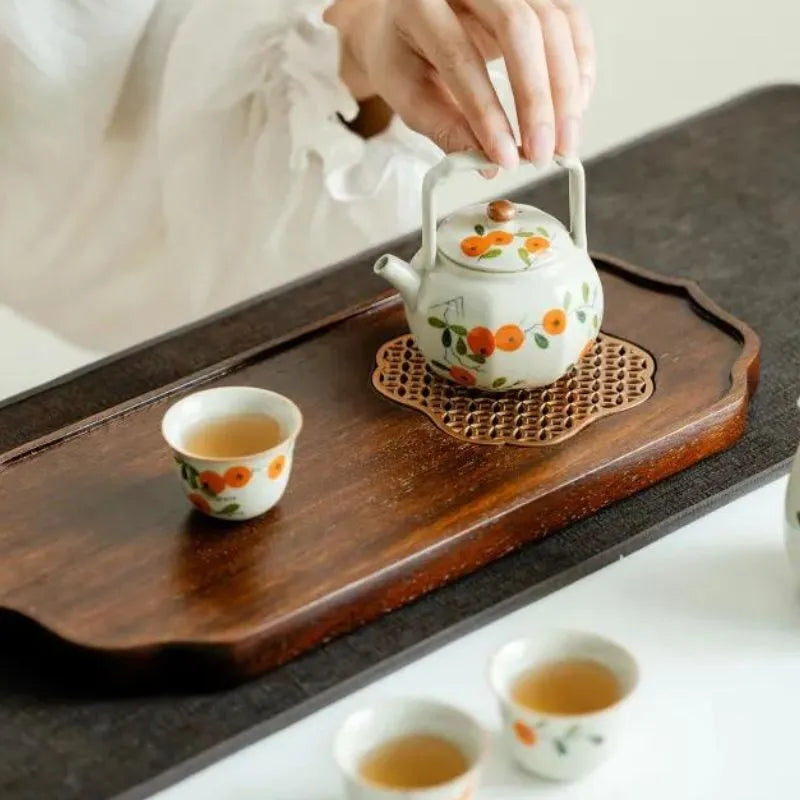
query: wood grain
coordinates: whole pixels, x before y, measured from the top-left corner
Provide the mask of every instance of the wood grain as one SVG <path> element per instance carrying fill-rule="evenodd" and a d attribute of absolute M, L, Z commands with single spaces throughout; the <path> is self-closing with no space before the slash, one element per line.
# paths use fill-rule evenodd
<path fill-rule="evenodd" d="M 532 450 L 477 447 L 445 436 L 423 416 L 387 401 L 368 385 L 377 347 L 406 330 L 402 308 L 393 297 L 336 316 L 283 341 L 246 353 L 203 373 L 9 453 L 0 464 L 0 504 L 5 514 L 0 535 L 0 606 L 31 619 L 61 639 L 144 675 L 148 668 L 165 669 L 171 658 L 221 682 L 251 676 L 379 615 L 733 444 L 745 428 L 749 398 L 757 383 L 759 342 L 753 331 L 715 306 L 692 284 L 662 279 L 604 257 L 596 257 L 608 299 L 604 330 L 637 343 L 656 358 L 656 391 L 648 402 L 628 412 L 597 422 L 560 446 Z M 298 444 L 291 484 L 281 504 L 264 518 L 234 525 L 209 520 L 187 510 L 158 430 L 167 402 L 187 389 L 207 384 L 264 386 L 291 396 L 303 410 L 306 426 Z"/>

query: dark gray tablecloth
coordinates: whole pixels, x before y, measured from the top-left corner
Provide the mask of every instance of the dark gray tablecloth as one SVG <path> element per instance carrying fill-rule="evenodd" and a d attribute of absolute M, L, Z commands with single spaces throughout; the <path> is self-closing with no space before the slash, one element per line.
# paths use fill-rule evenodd
<path fill-rule="evenodd" d="M 210 694 L 168 692 L 135 697 L 117 697 L 79 679 L 12 618 L 3 620 L 0 634 L 0 797 L 16 800 L 89 800 L 108 797 L 150 780 L 128 796 L 142 796 L 190 769 L 277 727 L 432 646 L 553 589 L 671 530 L 682 521 L 781 471 L 800 437 L 800 417 L 794 407 L 800 384 L 800 87 L 777 87 L 758 92 L 589 163 L 589 234 L 592 247 L 667 274 L 693 277 L 723 307 L 750 323 L 763 338 L 762 383 L 753 405 L 749 429 L 737 447 L 513 555 L 242 687 Z M 0 410 L 0 450 L 43 430 L 159 383 L 204 365 L 183 333 L 39 395 Z M 226 352 L 206 352 L 203 358 L 221 357 L 263 339 L 269 325 L 262 320 L 278 301 L 273 295 L 207 324 L 227 331 Z M 563 181 L 556 180 L 520 194 L 520 198 L 546 208 L 565 208 Z M 317 280 L 320 287 L 366 272 L 372 255 L 366 255 Z M 217 744 L 217 749 L 159 779 L 154 777 Z M 399 252 L 411 252 L 414 240 L 399 245 Z"/>

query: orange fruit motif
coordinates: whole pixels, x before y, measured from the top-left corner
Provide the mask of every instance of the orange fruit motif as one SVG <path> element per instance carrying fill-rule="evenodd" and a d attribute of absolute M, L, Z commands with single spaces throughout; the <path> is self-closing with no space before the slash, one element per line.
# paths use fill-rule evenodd
<path fill-rule="evenodd" d="M 209 470 L 199 473 L 198 479 L 201 485 L 208 491 L 213 494 L 218 494 L 224 490 L 226 482 L 224 477 L 212 471 Z"/>
<path fill-rule="evenodd" d="M 589 354 L 592 350 L 595 344 L 595 340 L 591 338 L 586 344 L 581 352 L 580 357 L 583 357 Z"/>
<path fill-rule="evenodd" d="M 487 357 L 491 356 L 495 349 L 495 338 L 491 331 L 485 327 L 479 326 L 470 330 L 467 336 L 467 343 L 472 352 Z"/>
<path fill-rule="evenodd" d="M 546 332 L 552 335 L 559 335 L 565 331 L 567 323 L 566 313 L 561 309 L 552 309 L 543 316 L 542 324 Z"/>
<path fill-rule="evenodd" d="M 449 372 L 450 377 L 459 384 L 466 386 L 473 386 L 476 382 L 476 378 L 474 374 L 468 370 L 462 367 L 454 365 L 450 367 Z"/>
<path fill-rule="evenodd" d="M 549 249 L 550 243 L 548 239 L 542 236 L 533 236 L 525 239 L 525 248 L 532 253 L 538 253 Z"/>
<path fill-rule="evenodd" d="M 496 345 L 498 349 L 508 352 L 513 352 L 521 347 L 525 339 L 525 335 L 521 328 L 517 325 L 509 324 L 501 327 L 496 331 L 494 336 Z"/>
<path fill-rule="evenodd" d="M 225 473 L 224 478 L 226 484 L 232 488 L 241 488 L 247 485 L 250 479 L 252 474 L 249 468 L 242 466 L 229 468 Z"/>
<path fill-rule="evenodd" d="M 485 236 L 487 237 L 492 245 L 500 245 L 502 246 L 510 244 L 514 238 L 513 234 L 503 230 L 497 230 L 491 231 Z"/>
<path fill-rule="evenodd" d="M 211 509 L 210 505 L 206 499 L 201 495 L 197 493 L 192 493 L 188 495 L 188 500 L 199 510 L 205 513 L 210 513 Z"/>
<path fill-rule="evenodd" d="M 468 256 L 475 257 L 479 256 L 486 252 L 490 246 L 491 242 L 488 236 L 469 236 L 461 241 L 461 249 L 464 254 Z"/>
<path fill-rule="evenodd" d="M 518 740 L 522 742 L 525 745 L 530 747 L 535 745 L 537 741 L 537 735 L 535 730 L 521 721 L 515 721 L 513 727 L 514 732 Z"/>
<path fill-rule="evenodd" d="M 285 455 L 282 454 L 275 457 L 268 466 L 267 472 L 269 479 L 275 480 L 279 478 L 285 467 L 286 459 Z"/>

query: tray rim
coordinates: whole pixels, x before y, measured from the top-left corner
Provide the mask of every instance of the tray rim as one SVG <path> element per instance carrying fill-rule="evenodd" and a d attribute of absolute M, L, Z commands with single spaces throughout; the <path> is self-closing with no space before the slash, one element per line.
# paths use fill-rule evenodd
<path fill-rule="evenodd" d="M 315 335 L 356 316 L 374 313 L 401 302 L 399 294 L 390 288 L 367 300 L 288 331 L 179 379 L 93 414 L 0 454 L 0 474 L 17 463 L 89 432 L 111 420 L 121 419 L 147 406 L 226 375 L 273 352 Z M 758 384 L 760 364 L 760 338 L 749 325 L 724 309 L 708 296 L 696 281 L 661 274 L 600 251 L 589 251 L 593 262 L 602 262 L 602 268 L 632 282 L 650 288 L 665 287 L 675 296 L 683 295 L 694 312 L 741 342 L 742 350 L 731 368 L 731 385 L 727 393 L 707 409 L 709 413 L 727 407 L 733 394 L 743 389 L 748 398 L 754 394 Z"/>

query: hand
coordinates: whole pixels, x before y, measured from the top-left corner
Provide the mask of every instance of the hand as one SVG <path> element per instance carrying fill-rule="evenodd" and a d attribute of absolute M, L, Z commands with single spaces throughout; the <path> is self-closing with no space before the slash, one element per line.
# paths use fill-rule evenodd
<path fill-rule="evenodd" d="M 379 94 L 411 128 L 429 137 L 446 152 L 481 148 L 493 162 L 510 169 L 518 164 L 518 154 L 509 122 L 490 81 L 485 61 L 504 57 L 515 101 L 524 156 L 539 165 L 551 162 L 554 150 L 566 156 L 578 152 L 581 119 L 595 82 L 595 55 L 592 31 L 582 11 L 570 0 L 337 0 L 325 17 L 340 30 L 343 45 L 342 76 L 358 98 Z"/>

